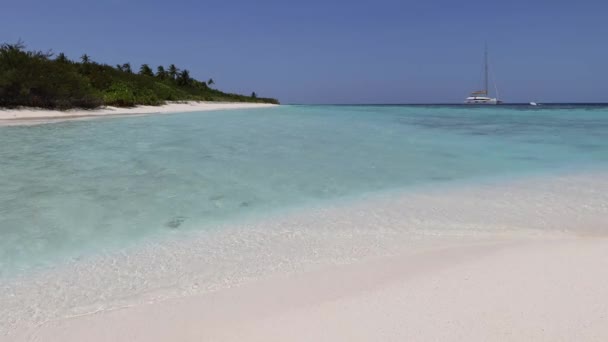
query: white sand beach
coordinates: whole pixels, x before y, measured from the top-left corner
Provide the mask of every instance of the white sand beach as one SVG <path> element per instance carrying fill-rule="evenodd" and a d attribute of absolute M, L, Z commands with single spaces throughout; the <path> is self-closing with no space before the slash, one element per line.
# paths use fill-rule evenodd
<path fill-rule="evenodd" d="M 277 106 L 273 104 L 236 102 L 232 103 L 191 101 L 184 102 L 172 102 L 159 106 L 137 106 L 130 108 L 107 107 L 91 110 L 86 110 L 80 109 L 63 111 L 32 108 L 0 109 L 0 126 L 36 124 L 69 120 L 78 120 L 102 117 L 130 115 L 159 114 L 220 110 L 235 109 L 263 108 Z"/>
<path fill-rule="evenodd" d="M 277 277 L 200 296 L 187 297 L 51 322 L 13 340 L 50 341 L 360 341 L 606 341 L 608 334 L 608 239 L 558 239 L 547 241 L 506 241 L 437 249 L 394 257 L 386 257 L 289 277 Z"/>
<path fill-rule="evenodd" d="M 449 190 L 428 190 L 370 198 L 329 207 L 325 206 L 220 231 L 215 235 L 188 238 L 107 259 L 79 262 L 39 277 L 3 285 L 0 314 L 5 317 L 1 326 L 7 330 L 1 341 L 399 341 L 604 341 L 608 339 L 608 240 L 605 235 L 608 213 L 608 179 L 603 172 L 585 173 L 472 186 L 459 186 Z"/>

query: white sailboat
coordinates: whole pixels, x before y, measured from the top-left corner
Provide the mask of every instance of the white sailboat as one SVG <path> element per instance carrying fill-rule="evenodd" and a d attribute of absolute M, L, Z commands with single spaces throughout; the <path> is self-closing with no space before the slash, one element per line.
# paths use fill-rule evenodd
<path fill-rule="evenodd" d="M 467 104 L 492 105 L 496 105 L 502 103 L 498 98 L 497 93 L 495 98 L 489 97 L 488 82 L 488 55 L 487 44 L 484 53 L 484 86 L 483 90 L 473 91 L 470 96 L 466 98 L 464 103 Z"/>

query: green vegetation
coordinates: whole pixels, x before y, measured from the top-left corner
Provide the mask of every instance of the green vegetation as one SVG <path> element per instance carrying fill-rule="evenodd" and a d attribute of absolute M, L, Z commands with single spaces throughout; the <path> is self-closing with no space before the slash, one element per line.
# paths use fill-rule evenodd
<path fill-rule="evenodd" d="M 140 105 L 160 105 L 167 101 L 212 101 L 278 103 L 276 99 L 256 97 L 254 92 L 251 96 L 226 93 L 208 87 L 215 82 L 211 79 L 207 82 L 192 79 L 189 71 L 185 69 L 181 70 L 171 63 L 166 70 L 163 66 L 158 66 L 155 74 L 149 65 L 143 63 L 138 73 L 134 73 L 129 62 L 115 67 L 95 62 L 86 54 L 82 55 L 79 62 L 69 60 L 63 52 L 54 57 L 51 52 L 26 51 L 22 42 L 0 45 L 0 107 L 30 106 L 35 107 L 63 109 L 76 108 L 93 108 L 105 105 L 125 107 Z"/>

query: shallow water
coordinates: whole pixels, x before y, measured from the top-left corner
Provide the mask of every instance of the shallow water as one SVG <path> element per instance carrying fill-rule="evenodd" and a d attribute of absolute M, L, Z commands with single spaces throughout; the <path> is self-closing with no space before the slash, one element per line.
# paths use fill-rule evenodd
<path fill-rule="evenodd" d="M 576 106 L 535 109 L 526 107 L 401 106 L 282 106 L 278 108 L 195 113 L 55 123 L 46 125 L 0 128 L 0 278 L 131 246 L 145 240 L 187 231 L 210 230 L 228 221 L 361 194 L 419 185 L 441 186 L 459 181 L 471 182 L 489 177 L 535 174 L 566 169 L 602 167 L 608 163 L 608 108 Z"/>

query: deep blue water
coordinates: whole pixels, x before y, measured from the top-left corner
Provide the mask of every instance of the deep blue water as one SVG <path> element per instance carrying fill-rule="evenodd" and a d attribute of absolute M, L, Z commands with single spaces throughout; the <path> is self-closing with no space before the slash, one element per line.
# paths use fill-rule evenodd
<path fill-rule="evenodd" d="M 433 186 L 493 177 L 601 166 L 608 164 L 608 107 L 572 105 L 529 107 L 525 106 L 474 107 L 462 106 L 284 106 L 277 108 L 102 119 L 17 127 L 0 127 L 0 276 L 46 266 L 87 255 L 120 249 L 151 237 L 178 233 L 182 230 L 211 229 L 218 223 L 249 215 L 262 215 L 268 212 L 371 192 L 389 190 L 423 184 Z"/>

